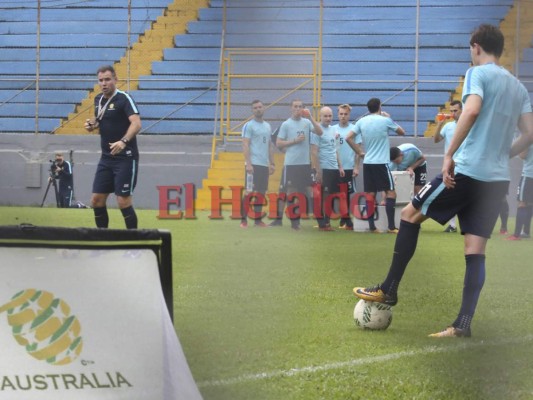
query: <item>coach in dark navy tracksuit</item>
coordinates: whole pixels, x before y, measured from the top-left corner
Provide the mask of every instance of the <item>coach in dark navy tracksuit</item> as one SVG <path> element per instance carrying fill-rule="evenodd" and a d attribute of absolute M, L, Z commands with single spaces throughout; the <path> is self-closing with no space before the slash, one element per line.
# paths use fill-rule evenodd
<path fill-rule="evenodd" d="M 98 84 L 103 92 L 95 97 L 95 118 L 87 119 L 84 127 L 89 131 L 99 128 L 102 153 L 94 179 L 91 203 L 94 211 L 96 226 L 100 228 L 108 228 L 109 219 L 106 204 L 109 194 L 114 193 L 128 229 L 137 229 L 137 217 L 132 204 L 132 196 L 137 181 L 139 155 L 137 146 L 136 137 L 141 128 L 141 120 L 137 106 L 129 94 L 116 88 L 117 78 L 114 68 L 110 66 L 103 66 L 97 70 Z"/>
<path fill-rule="evenodd" d="M 59 180 L 58 191 L 58 203 L 61 208 L 67 208 L 71 207 L 73 196 L 73 173 L 72 166 L 70 162 L 64 160 L 64 157 L 62 153 L 55 153 L 55 161 L 53 165 L 53 178 Z"/>

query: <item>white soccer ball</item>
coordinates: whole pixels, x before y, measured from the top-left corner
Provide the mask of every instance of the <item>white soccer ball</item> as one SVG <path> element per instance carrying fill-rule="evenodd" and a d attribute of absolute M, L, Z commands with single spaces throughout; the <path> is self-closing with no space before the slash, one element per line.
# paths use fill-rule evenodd
<path fill-rule="evenodd" d="M 379 330 L 384 330 L 388 328 L 392 320 L 392 307 L 381 303 L 362 300 L 359 300 L 354 309 L 354 320 L 356 325 L 362 329 Z"/>

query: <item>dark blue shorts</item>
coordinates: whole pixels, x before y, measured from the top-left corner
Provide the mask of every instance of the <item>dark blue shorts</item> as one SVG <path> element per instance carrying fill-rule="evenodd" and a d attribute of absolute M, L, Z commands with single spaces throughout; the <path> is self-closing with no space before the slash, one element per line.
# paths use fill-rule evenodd
<path fill-rule="evenodd" d="M 394 182 L 391 172 L 387 164 L 363 164 L 363 170 L 364 192 L 369 193 L 375 193 L 383 191 L 390 191 L 395 189 Z"/>
<path fill-rule="evenodd" d="M 457 215 L 459 220 L 462 234 L 468 233 L 486 238 L 490 238 L 499 214 L 501 202 L 507 194 L 509 181 L 486 182 L 480 181 L 461 174 L 455 176 L 456 187 L 452 189 L 448 189 L 444 186 L 441 173 L 435 178 L 424 186 L 417 195 L 413 198 L 412 203 L 415 208 L 421 210 L 423 214 L 444 226 L 453 216 Z"/>
<path fill-rule="evenodd" d="M 114 193 L 118 196 L 128 197 L 133 194 L 134 189 L 136 185 L 138 172 L 138 159 L 131 157 L 126 158 L 122 157 L 102 157 L 99 162 L 94 179 L 93 186 L 93 193 Z"/>
<path fill-rule="evenodd" d="M 414 174 L 415 178 L 414 183 L 415 186 L 424 186 L 427 182 L 427 168 L 426 164 L 424 164 L 414 169 Z"/>
<path fill-rule="evenodd" d="M 258 165 L 252 165 L 253 169 L 253 191 L 264 194 L 266 193 L 268 188 L 269 174 L 269 167 Z M 244 187 L 246 190 L 246 181 L 247 173 L 245 169 L 245 178 Z"/>
<path fill-rule="evenodd" d="M 311 175 L 312 173 L 310 165 L 306 164 L 307 165 L 285 165 L 282 173 L 282 177 L 280 185 L 280 191 L 287 193 L 290 187 L 294 191 L 299 192 L 305 194 L 307 189 L 313 183 Z"/>

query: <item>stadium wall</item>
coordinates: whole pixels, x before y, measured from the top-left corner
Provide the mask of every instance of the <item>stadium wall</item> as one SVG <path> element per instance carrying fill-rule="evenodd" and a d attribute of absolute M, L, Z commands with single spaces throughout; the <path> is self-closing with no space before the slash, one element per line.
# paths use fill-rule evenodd
<path fill-rule="evenodd" d="M 46 190 L 51 158 L 52 160 L 56 151 L 62 151 L 68 161 L 71 149 L 73 154 L 75 199 L 85 204 L 89 204 L 92 188 L 93 177 L 99 157 L 99 138 L 94 135 L 65 135 L 1 134 L 0 139 L 0 206 L 18 205 L 27 206 L 40 206 Z M 211 157 L 211 136 L 190 136 L 142 135 L 138 137 L 140 150 L 139 177 L 134 196 L 135 207 L 147 209 L 159 209 L 159 192 L 156 186 L 173 186 L 191 183 L 200 189 L 202 179 L 206 177 Z M 407 141 L 419 147 L 426 156 L 428 163 L 428 175 L 431 179 L 440 171 L 442 163 L 443 145 L 434 143 L 432 138 L 409 138 L 391 137 L 391 145 L 397 145 Z M 517 157 L 510 161 L 512 178 L 508 198 L 511 216 L 516 215 L 516 189 L 521 174 L 522 162 Z M 50 191 L 46 197 L 45 206 L 55 206 L 55 195 Z M 226 151 L 241 151 L 241 145 L 237 142 L 226 146 Z M 107 206 L 116 207 L 115 199 L 110 199 Z M 360 176 L 357 182 L 358 189 L 364 187 Z"/>

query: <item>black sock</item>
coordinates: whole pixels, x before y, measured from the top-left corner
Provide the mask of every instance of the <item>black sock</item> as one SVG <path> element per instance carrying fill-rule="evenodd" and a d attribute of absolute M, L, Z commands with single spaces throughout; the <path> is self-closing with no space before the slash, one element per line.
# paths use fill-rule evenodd
<path fill-rule="evenodd" d="M 401 280 L 408 264 L 415 252 L 420 229 L 420 224 L 415 224 L 402 220 L 400 222 L 399 231 L 396 238 L 393 257 L 389 272 L 385 280 L 381 286 L 384 292 L 390 294 L 396 293 Z"/>
<path fill-rule="evenodd" d="M 375 201 L 376 200 L 371 200 L 367 199 L 366 202 L 366 212 L 368 216 L 369 230 L 372 231 L 376 230 L 375 222 L 374 221 L 377 211 L 377 205 Z M 373 208 L 373 212 L 370 216 L 369 210 Z"/>
<path fill-rule="evenodd" d="M 509 206 L 507 200 L 508 199 L 504 199 L 501 204 L 500 212 L 501 226 L 501 230 L 507 230 L 507 225 L 509 213 Z"/>
<path fill-rule="evenodd" d="M 104 205 L 104 207 L 94 207 L 93 209 L 95 220 L 96 226 L 99 228 L 108 228 L 109 220 L 108 211 L 107 213 L 107 209 Z"/>
<path fill-rule="evenodd" d="M 525 218 L 523 230 L 525 234 L 530 235 L 531 222 L 532 220 L 533 206 L 531 205 L 529 205 L 525 207 L 527 211 L 526 212 L 526 218 Z"/>
<path fill-rule="evenodd" d="M 394 198 L 386 198 L 386 211 L 388 222 L 388 229 L 391 230 L 396 229 L 395 224 L 395 211 L 396 199 Z"/>
<path fill-rule="evenodd" d="M 463 291 L 461 308 L 458 316 L 452 325 L 457 328 L 464 329 L 469 329 L 472 319 L 474 315 L 478 300 L 485 281 L 485 254 L 472 254 L 470 255 L 465 255 L 466 266 Z"/>
<path fill-rule="evenodd" d="M 137 229 L 137 223 L 138 223 L 136 214 L 134 210 L 133 206 L 131 206 L 121 209 L 121 212 L 124 218 L 127 230 L 128 229 Z"/>
<path fill-rule="evenodd" d="M 514 236 L 519 237 L 522 231 L 522 227 L 525 226 L 525 222 L 527 218 L 527 211 L 525 207 L 518 207 L 517 210 L 516 220 L 515 227 Z"/>

